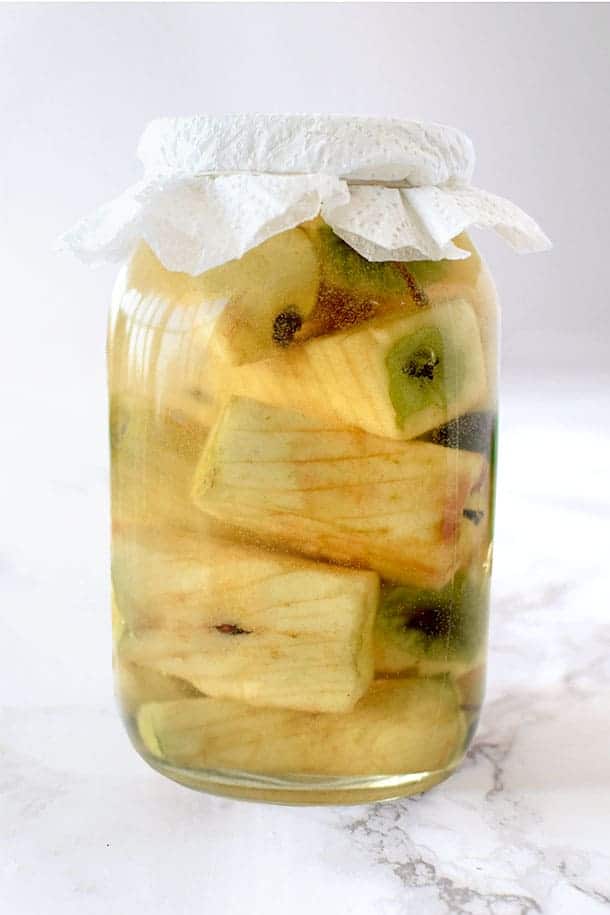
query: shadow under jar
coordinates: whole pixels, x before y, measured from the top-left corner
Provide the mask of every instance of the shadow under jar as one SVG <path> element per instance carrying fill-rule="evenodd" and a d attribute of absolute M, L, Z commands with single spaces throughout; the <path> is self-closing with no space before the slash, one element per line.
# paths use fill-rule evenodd
<path fill-rule="evenodd" d="M 465 230 L 474 223 L 495 228 L 520 252 L 550 246 L 537 224 L 511 203 L 469 185 L 474 160 L 470 140 L 452 128 L 410 122 L 318 116 L 235 115 L 152 121 L 138 148 L 146 172 L 139 183 L 67 234 L 64 241 L 85 260 L 124 260 L 113 297 L 108 344 L 111 445 L 113 636 L 117 692 L 132 742 L 151 766 L 182 784 L 222 795 L 284 803 L 358 803 L 420 792 L 446 778 L 462 760 L 475 729 L 484 688 L 494 494 L 498 307 L 493 282 Z"/>

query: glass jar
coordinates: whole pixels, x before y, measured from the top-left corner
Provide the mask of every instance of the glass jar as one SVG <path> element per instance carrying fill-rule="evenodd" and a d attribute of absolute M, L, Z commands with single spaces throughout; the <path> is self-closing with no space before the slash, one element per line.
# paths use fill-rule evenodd
<path fill-rule="evenodd" d="M 124 259 L 113 300 L 108 347 L 111 442 L 113 626 L 116 681 L 125 722 L 136 748 L 153 767 L 187 786 L 236 797 L 292 803 L 364 802 L 419 792 L 446 778 L 461 761 L 476 728 L 484 687 L 494 497 L 498 310 L 493 282 L 465 230 L 472 224 L 494 228 L 521 252 L 550 246 L 537 224 L 512 204 L 469 185 L 474 162 L 470 140 L 452 128 L 399 121 L 309 116 L 233 115 L 152 122 L 138 147 L 146 174 L 138 184 L 66 235 L 63 241 L 85 260 Z"/>
<path fill-rule="evenodd" d="M 115 662 L 119 696 L 128 729 L 138 750 L 152 766 L 184 784 L 234 796 L 298 802 L 361 801 L 421 791 L 448 776 L 462 758 L 476 725 L 483 693 L 491 549 L 496 403 L 496 298 L 487 270 L 465 234 L 455 241 L 471 253 L 466 261 L 369 263 L 318 218 L 275 236 L 236 260 L 195 277 L 166 270 L 145 243 L 137 249 L 118 283 L 109 338 Z"/>

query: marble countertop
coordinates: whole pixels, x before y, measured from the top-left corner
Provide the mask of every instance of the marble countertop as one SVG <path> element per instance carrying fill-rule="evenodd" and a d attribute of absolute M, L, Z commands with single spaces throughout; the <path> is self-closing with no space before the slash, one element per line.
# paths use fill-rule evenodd
<path fill-rule="evenodd" d="M 488 698 L 480 727 L 466 762 L 452 779 L 419 798 L 352 808 L 292 808 L 243 803 L 200 795 L 169 782 L 149 769 L 133 752 L 114 709 L 111 690 L 107 566 L 107 477 L 102 394 L 73 390 L 63 398 L 42 386 L 21 391 L 4 427 L 0 576 L 3 661 L 0 743 L 0 896 L 9 915 L 105 915 L 112 913 L 239 915 L 338 915 L 530 915 L 597 915 L 610 910 L 610 482 L 610 393 L 607 379 L 527 379 L 504 385 Z M 26 438 L 26 448 L 14 448 L 11 420 Z M 36 410 L 35 430 L 26 421 Z"/>

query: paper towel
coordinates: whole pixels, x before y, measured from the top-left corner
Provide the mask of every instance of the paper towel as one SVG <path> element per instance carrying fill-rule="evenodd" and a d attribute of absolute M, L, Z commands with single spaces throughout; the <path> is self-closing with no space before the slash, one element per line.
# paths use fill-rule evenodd
<path fill-rule="evenodd" d="M 385 119 L 320 116 L 229 115 L 157 120 L 147 126 L 137 150 L 145 171 L 142 180 L 66 233 L 60 243 L 89 263 L 125 260 L 140 240 L 146 241 L 166 268 L 195 275 L 239 256 L 274 235 L 320 214 L 333 230 L 363 256 L 371 261 L 460 259 L 468 255 L 450 240 L 471 225 L 493 228 L 519 253 L 549 249 L 550 242 L 534 221 L 511 202 L 471 186 L 475 152 L 469 139 L 457 129 L 440 125 Z"/>

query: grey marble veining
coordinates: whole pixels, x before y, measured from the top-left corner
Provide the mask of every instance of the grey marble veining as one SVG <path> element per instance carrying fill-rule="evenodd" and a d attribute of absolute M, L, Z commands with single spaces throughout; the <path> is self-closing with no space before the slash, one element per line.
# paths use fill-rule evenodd
<path fill-rule="evenodd" d="M 16 486 L 2 490 L 8 526 L 0 533 L 0 575 L 3 664 L 2 707 L 0 711 L 0 896 L 9 915 L 105 915 L 109 912 L 200 913 L 215 915 L 342 913 L 353 915 L 599 915 L 610 910 L 610 487 L 610 398 L 606 381 L 587 384 L 561 380 L 505 388 L 501 438 L 496 552 L 487 701 L 479 729 L 465 763 L 449 781 L 418 798 L 352 808 L 282 808 L 211 798 L 179 788 L 149 770 L 132 752 L 111 704 L 107 610 L 105 454 L 96 450 L 103 436 L 75 460 L 69 436 L 52 441 L 43 461 L 32 440 L 19 454 L 7 450 L 7 480 L 20 473 L 29 480 L 28 500 Z M 42 425 L 69 428 L 74 408 L 51 404 Z"/>

